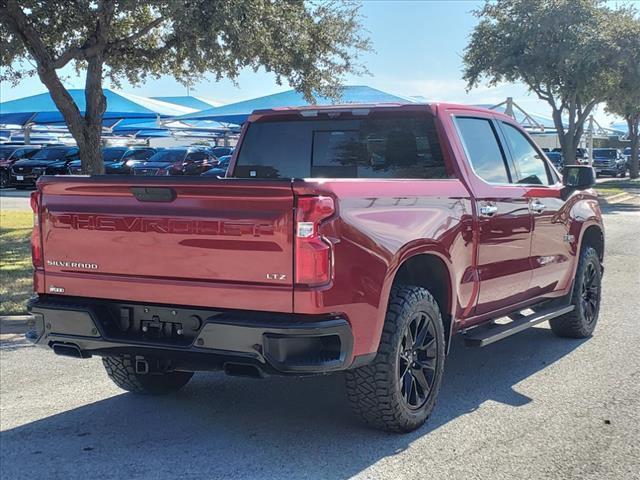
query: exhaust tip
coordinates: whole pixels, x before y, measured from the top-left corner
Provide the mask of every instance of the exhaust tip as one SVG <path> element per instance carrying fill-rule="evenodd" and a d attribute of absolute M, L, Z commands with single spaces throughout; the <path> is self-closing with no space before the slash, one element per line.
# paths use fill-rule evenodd
<path fill-rule="evenodd" d="M 66 344 L 54 343 L 52 346 L 54 353 L 58 355 L 63 356 L 75 358 L 90 358 L 91 355 L 82 352 L 78 346 L 74 344 Z"/>

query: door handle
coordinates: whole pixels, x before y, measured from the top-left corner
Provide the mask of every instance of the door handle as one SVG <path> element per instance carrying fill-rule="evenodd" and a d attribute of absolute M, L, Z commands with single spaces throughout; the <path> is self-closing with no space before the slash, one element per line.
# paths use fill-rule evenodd
<path fill-rule="evenodd" d="M 532 209 L 534 213 L 540 213 L 544 211 L 545 207 L 545 205 L 541 202 L 538 200 L 534 200 L 531 204 L 531 209 Z"/>
<path fill-rule="evenodd" d="M 480 216 L 486 217 L 490 217 L 497 213 L 498 209 L 499 208 L 495 205 L 488 204 L 484 204 L 480 206 L 479 211 Z"/>

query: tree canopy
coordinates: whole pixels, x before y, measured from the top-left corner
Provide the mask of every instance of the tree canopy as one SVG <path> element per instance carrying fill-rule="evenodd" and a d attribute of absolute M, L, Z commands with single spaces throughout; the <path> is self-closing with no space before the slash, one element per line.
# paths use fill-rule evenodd
<path fill-rule="evenodd" d="M 639 176 L 638 160 L 640 143 L 640 19 L 636 10 L 630 9 L 629 15 L 625 15 L 616 26 L 615 34 L 621 51 L 619 73 L 617 80 L 612 86 L 607 96 L 606 103 L 608 112 L 624 118 L 628 127 L 628 134 L 631 145 L 630 177 L 635 178 Z"/>
<path fill-rule="evenodd" d="M 103 172 L 99 152 L 102 117 L 107 104 L 101 90 L 105 78 L 117 87 L 123 80 L 134 85 L 168 74 L 187 86 L 210 72 L 218 79 L 225 78 L 236 79 L 243 68 L 264 69 L 275 74 L 277 83 L 285 81 L 310 99 L 316 94 L 336 97 L 345 74 L 364 72 L 358 61 L 360 53 L 370 48 L 369 40 L 360 33 L 359 5 L 349 1 L 309 2 L 302 0 L 169 0 L 149 2 L 140 0 L 76 0 L 62 3 L 44 0 L 0 0 L 0 79 L 17 83 L 26 76 L 37 75 L 49 91 L 79 146 L 84 169 L 89 173 Z M 86 112 L 82 115 L 66 90 L 58 72 L 71 63 L 79 73 L 86 72 Z"/>
<path fill-rule="evenodd" d="M 547 102 L 552 108 L 554 124 L 558 132 L 566 163 L 574 163 L 584 125 L 595 105 L 605 100 L 618 75 L 620 48 L 614 34 L 616 21 L 629 12 L 612 10 L 599 0 L 497 0 L 486 4 L 475 14 L 481 19 L 472 34 L 464 55 L 464 77 L 470 89 L 486 78 L 490 85 L 506 82 L 522 82 L 541 99 Z"/>

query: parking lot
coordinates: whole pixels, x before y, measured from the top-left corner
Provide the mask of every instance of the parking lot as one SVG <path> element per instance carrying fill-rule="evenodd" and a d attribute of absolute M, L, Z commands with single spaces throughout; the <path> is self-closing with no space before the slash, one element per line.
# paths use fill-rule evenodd
<path fill-rule="evenodd" d="M 274 378 L 265 380 L 231 378 L 218 373 L 200 374 L 180 393 L 162 398 L 141 397 L 119 391 L 108 379 L 98 358 L 79 360 L 55 357 L 52 353 L 29 346 L 21 340 L 19 324 L 3 327 L 0 355 L 1 396 L 0 423 L 1 478 L 12 478 L 313 478 L 474 478 L 478 479 L 549 478 L 638 479 L 640 452 L 640 431 L 640 333 L 637 320 L 640 249 L 630 243 L 640 230 L 640 206 L 637 200 L 604 207 L 607 232 L 605 280 L 601 318 L 594 337 L 586 341 L 555 338 L 545 324 L 480 350 L 467 349 L 457 341 L 446 364 L 444 385 L 436 411 L 426 426 L 408 435 L 383 434 L 363 427 L 349 414 L 341 375 L 307 379 Z M 12 202 L 28 202 L 26 192 L 15 195 L 8 191 L 2 194 L 2 208 L 11 208 Z"/>

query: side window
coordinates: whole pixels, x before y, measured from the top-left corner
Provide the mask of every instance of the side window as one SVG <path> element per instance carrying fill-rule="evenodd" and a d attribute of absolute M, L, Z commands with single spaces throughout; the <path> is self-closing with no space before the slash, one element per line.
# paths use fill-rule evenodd
<path fill-rule="evenodd" d="M 207 154 L 203 152 L 194 152 L 187 155 L 186 161 L 189 162 L 202 161 L 208 158 Z"/>
<path fill-rule="evenodd" d="M 137 149 L 135 150 L 131 150 L 126 153 L 124 158 L 134 160 L 145 160 L 149 158 L 153 155 L 154 151 L 152 150 L 141 149 Z"/>
<path fill-rule="evenodd" d="M 457 117 L 455 121 L 458 127 L 468 157 L 476 174 L 486 181 L 492 183 L 510 183 L 509 173 L 508 173 L 503 153 L 501 149 L 493 126 L 490 121 L 486 119 L 466 117 Z"/>
<path fill-rule="evenodd" d="M 513 126 L 503 122 L 503 129 L 508 145 L 513 157 L 513 161 L 518 174 L 517 183 L 528 184 L 549 185 L 550 183 L 547 167 L 544 161 L 529 141 L 518 129 Z"/>

